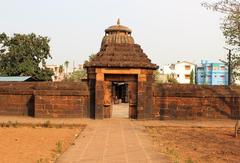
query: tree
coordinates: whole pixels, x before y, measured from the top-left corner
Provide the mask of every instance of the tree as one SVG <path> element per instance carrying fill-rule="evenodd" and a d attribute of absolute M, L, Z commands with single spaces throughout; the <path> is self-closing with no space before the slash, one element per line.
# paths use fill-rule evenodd
<path fill-rule="evenodd" d="M 240 67 L 240 52 L 239 54 L 240 48 L 240 2 L 236 0 L 221 0 L 221 1 L 214 3 L 203 3 L 202 5 L 208 9 L 210 9 L 214 11 L 220 12 L 224 14 L 224 16 L 223 20 L 221 24 L 221 28 L 223 32 L 224 37 L 225 35 L 226 42 L 232 49 L 232 53 L 234 53 L 231 58 L 231 64 L 230 62 L 231 67 L 230 67 L 233 81 L 239 79 L 240 79 L 240 73 L 239 75 Z"/>
<path fill-rule="evenodd" d="M 95 58 L 97 54 L 93 54 L 95 53 L 91 54 L 89 57 L 89 61 L 93 60 Z"/>
<path fill-rule="evenodd" d="M 190 84 L 194 84 L 194 77 L 195 77 L 193 69 L 192 70 L 190 74 Z"/>
<path fill-rule="evenodd" d="M 90 64 L 88 63 L 91 62 L 97 55 L 98 54 L 94 54 L 94 53 L 90 55 L 88 59 L 89 60 L 85 60 L 84 65 Z"/>
<path fill-rule="evenodd" d="M 65 61 L 64 63 L 66 70 L 66 74 L 67 76 L 68 72 L 69 61 Z"/>
<path fill-rule="evenodd" d="M 60 65 L 59 68 L 59 72 L 61 75 L 64 71 L 64 69 L 63 65 Z"/>
<path fill-rule="evenodd" d="M 155 81 L 159 81 L 160 77 L 160 73 L 159 70 L 155 70 L 153 73 L 153 77 Z"/>
<path fill-rule="evenodd" d="M 179 83 L 178 82 L 176 78 L 175 79 L 175 74 L 172 73 L 172 74 L 167 75 L 167 79 L 168 83 L 175 84 Z"/>
<path fill-rule="evenodd" d="M 0 76 L 30 76 L 37 80 L 51 80 L 51 76 L 53 75 L 53 71 L 46 68 L 46 59 L 51 58 L 50 52 L 49 41 L 50 41 L 47 37 L 37 36 L 34 34 L 15 34 L 11 37 L 7 36 L 4 32 L 0 36 Z"/>
<path fill-rule="evenodd" d="M 78 82 L 82 80 L 83 79 L 87 79 L 87 75 L 86 70 L 82 69 L 78 70 L 77 70 L 72 73 L 66 80 L 67 81 Z"/>

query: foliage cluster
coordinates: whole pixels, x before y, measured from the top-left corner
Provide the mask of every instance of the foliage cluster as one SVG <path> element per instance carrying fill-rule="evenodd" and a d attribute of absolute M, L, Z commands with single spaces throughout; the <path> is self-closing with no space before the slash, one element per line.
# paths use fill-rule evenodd
<path fill-rule="evenodd" d="M 51 80 L 51 76 L 54 75 L 52 71 L 46 68 L 46 59 L 51 58 L 50 51 L 49 42 L 50 40 L 46 37 L 38 36 L 32 33 L 30 34 L 14 34 L 12 37 L 8 36 L 3 32 L 0 36 L 0 76 L 30 76 L 36 80 L 43 81 L 47 80 Z"/>
<path fill-rule="evenodd" d="M 221 23 L 221 29 L 228 45 L 232 50 L 233 56 L 232 54 L 231 60 L 232 58 L 231 65 L 232 82 L 233 81 L 240 79 L 240 1 L 236 0 L 220 0 L 220 1 L 213 3 L 202 3 L 202 5 L 208 9 L 219 12 L 224 14 L 224 16 Z"/>

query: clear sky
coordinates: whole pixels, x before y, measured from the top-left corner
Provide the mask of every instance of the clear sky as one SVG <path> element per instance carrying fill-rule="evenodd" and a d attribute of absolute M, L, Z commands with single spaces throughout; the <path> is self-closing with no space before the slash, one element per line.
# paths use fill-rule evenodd
<path fill-rule="evenodd" d="M 47 36 L 51 39 L 50 46 L 53 59 L 47 62 L 51 64 L 63 64 L 67 59 L 72 64 L 75 60 L 75 65 L 83 63 L 87 59 L 90 54 L 99 52 L 102 37 L 104 36 L 104 30 L 109 26 L 116 24 L 117 18 L 121 18 L 121 24 L 132 28 L 134 38 L 136 43 L 141 45 L 145 52 L 153 62 L 161 66 L 166 64 L 184 60 L 191 61 L 197 63 L 204 59 L 215 60 L 224 59 L 226 52 L 223 48 L 225 44 L 223 35 L 219 27 L 220 19 L 221 15 L 207 10 L 200 5 L 203 0 L 107 0 L 0 0 L 0 32 L 6 32 L 7 34 L 20 33 L 29 33 L 33 32 L 40 35 Z"/>

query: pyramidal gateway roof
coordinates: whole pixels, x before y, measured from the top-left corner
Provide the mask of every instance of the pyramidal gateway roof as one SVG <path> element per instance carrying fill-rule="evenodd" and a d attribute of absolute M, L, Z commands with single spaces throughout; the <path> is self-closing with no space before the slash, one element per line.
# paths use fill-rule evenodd
<path fill-rule="evenodd" d="M 100 50 L 95 57 L 88 62 L 84 64 L 84 67 L 95 67 L 116 68 L 137 68 L 154 69 L 158 69 L 158 65 L 151 63 L 151 61 L 143 51 L 140 46 L 134 43 L 134 39 L 132 38 L 131 33 L 132 32 L 128 27 L 120 25 L 120 19 L 118 19 L 117 24 L 118 25 L 111 26 L 105 30 L 105 36 L 103 37 Z"/>
<path fill-rule="evenodd" d="M 102 48 L 100 52 L 98 52 L 94 58 L 89 62 L 85 64 L 85 67 L 95 67 L 116 68 L 137 68 L 154 69 L 158 69 L 158 65 L 151 63 L 151 61 L 143 51 L 140 46 L 141 45 L 133 44 L 107 44 Z"/>

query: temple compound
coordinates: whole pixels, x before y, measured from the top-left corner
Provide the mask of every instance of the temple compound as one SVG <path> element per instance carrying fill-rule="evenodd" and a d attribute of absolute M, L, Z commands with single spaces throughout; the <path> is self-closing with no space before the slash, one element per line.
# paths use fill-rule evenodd
<path fill-rule="evenodd" d="M 129 103 L 129 117 L 141 119 L 146 118 L 152 118 L 152 95 L 153 73 L 159 67 L 155 64 L 151 63 L 151 61 L 143 51 L 139 45 L 134 43 L 134 39 L 131 35 L 132 31 L 127 27 L 120 25 L 120 20 L 118 20 L 117 25 L 111 26 L 105 30 L 105 35 L 102 41 L 100 51 L 89 62 L 84 65 L 87 68 L 88 80 L 90 88 L 90 96 L 91 104 L 90 109 L 91 117 L 94 117 L 98 119 L 106 118 L 110 118 L 112 114 L 112 106 L 115 101 L 113 100 L 121 100 L 120 102 Z"/>
<path fill-rule="evenodd" d="M 158 84 L 154 82 L 153 72 L 158 69 L 157 65 L 153 64 L 137 43 L 136 45 L 131 35 L 132 31 L 127 27 L 120 25 L 119 19 L 117 25 L 111 26 L 105 30 L 105 35 L 102 40 L 100 51 L 87 62 L 84 65 L 87 71 L 88 77 L 86 81 L 71 83 L 72 82 L 0 82 L 0 115 L 10 115 L 40 117 L 65 117 L 88 118 L 99 119 L 112 118 L 117 109 L 125 108 L 126 112 L 125 117 L 136 119 L 189 119 L 206 118 L 210 119 L 217 118 L 239 118 L 240 114 L 240 88 L 236 86 L 219 86 L 168 84 Z M 119 106 L 116 110 L 115 106 Z"/>

